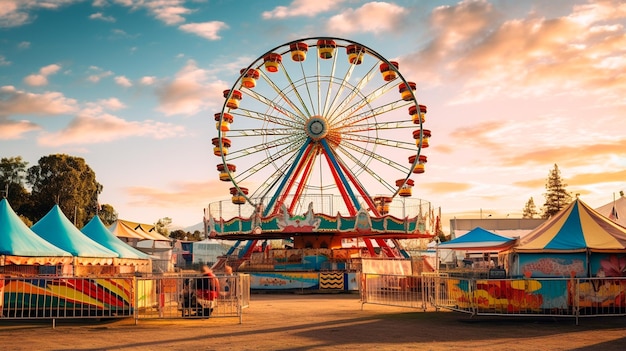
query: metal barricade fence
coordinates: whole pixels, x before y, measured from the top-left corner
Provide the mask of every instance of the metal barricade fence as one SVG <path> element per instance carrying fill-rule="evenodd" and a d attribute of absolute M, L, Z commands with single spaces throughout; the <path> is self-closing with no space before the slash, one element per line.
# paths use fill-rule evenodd
<path fill-rule="evenodd" d="M 361 294 L 362 304 L 368 303 L 419 308 L 425 309 L 429 306 L 457 311 L 474 315 L 574 317 L 578 325 L 578 317 L 617 316 L 626 315 L 626 278 L 531 278 L 509 279 L 483 279 L 452 277 L 444 273 L 423 273 L 420 277 L 376 274 L 363 274 L 361 280 Z M 421 282 L 421 289 L 414 289 L 415 283 L 408 284 L 402 283 L 408 281 L 415 282 L 418 277 Z"/>
<path fill-rule="evenodd" d="M 238 274 L 234 275 L 215 275 L 221 289 L 213 294 L 202 290 L 198 282 L 207 277 L 200 275 L 187 275 L 142 277 L 137 279 L 136 299 L 137 305 L 135 319 L 150 319 L 228 317 L 238 317 L 241 323 L 243 309 L 249 307 L 250 295 L 250 276 L 246 274 Z"/>
<path fill-rule="evenodd" d="M 106 278 L 52 277 L 37 276 L 39 277 L 7 277 L 0 279 L 3 283 L 0 287 L 0 319 L 35 319 L 86 318 L 127 318 L 133 316 L 134 277 Z"/>
<path fill-rule="evenodd" d="M 397 275 L 379 274 L 361 273 L 360 285 L 361 297 L 361 309 L 365 303 L 417 308 L 425 308 L 422 296 L 422 289 L 419 276 L 409 276 Z"/>
<path fill-rule="evenodd" d="M 32 277 L 7 277 L 0 280 L 0 319 L 51 319 L 54 325 L 56 319 L 83 318 L 136 318 L 134 320 L 152 318 L 193 318 L 218 317 L 239 317 L 241 323 L 243 309 L 249 307 L 250 295 L 250 276 L 246 274 L 217 276 L 221 287 L 209 306 L 203 306 L 204 301 L 195 290 L 185 289 L 185 285 L 203 277 L 201 276 L 183 276 L 119 277 L 46 277 L 42 276 Z"/>

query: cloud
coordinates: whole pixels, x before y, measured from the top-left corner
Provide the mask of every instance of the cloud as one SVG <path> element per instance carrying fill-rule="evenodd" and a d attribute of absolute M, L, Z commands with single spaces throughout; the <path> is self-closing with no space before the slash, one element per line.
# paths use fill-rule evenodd
<path fill-rule="evenodd" d="M 71 113 L 77 111 L 77 104 L 76 100 L 67 98 L 60 92 L 48 92 L 41 94 L 36 94 L 18 90 L 12 86 L 4 86 L 0 88 L 0 117 L 4 116 L 19 115 L 55 115 Z"/>
<path fill-rule="evenodd" d="M 116 83 L 117 84 L 124 87 L 130 87 L 133 85 L 131 81 L 128 78 L 124 76 L 116 76 L 114 79 Z"/>
<path fill-rule="evenodd" d="M 61 68 L 61 66 L 57 64 L 51 64 L 40 69 L 38 74 L 32 74 L 24 78 L 24 83 L 31 86 L 44 86 L 48 84 L 47 76 L 57 73 Z"/>
<path fill-rule="evenodd" d="M 181 114 L 191 115 L 211 107 L 215 107 L 223 103 L 222 91 L 228 87 L 224 82 L 217 80 L 209 75 L 209 71 L 197 67 L 196 62 L 190 59 L 182 70 L 177 73 L 174 79 L 168 82 L 159 88 L 157 92 L 160 104 L 158 110 L 168 115 Z"/>
<path fill-rule="evenodd" d="M 466 191 L 472 188 L 472 185 L 468 183 L 456 182 L 427 182 L 429 183 L 424 182 L 419 185 L 420 189 L 428 190 L 433 193 L 458 193 Z"/>
<path fill-rule="evenodd" d="M 327 27 L 330 32 L 344 33 L 367 32 L 371 32 L 377 34 L 385 32 L 392 32 L 397 31 L 408 18 L 409 11 L 402 7 L 394 4 L 382 2 L 370 2 L 355 10 L 349 9 L 340 14 L 333 16 L 328 20 Z"/>
<path fill-rule="evenodd" d="M 157 188 L 141 186 L 135 186 L 126 188 L 125 190 L 131 199 L 130 203 L 132 206 L 156 208 L 171 208 L 175 209 L 184 208 L 197 208 L 202 209 L 209 203 L 224 200 L 223 194 L 227 194 L 229 185 L 218 180 L 207 180 L 209 181 L 195 182 L 190 181 L 184 182 L 180 182 Z M 169 191 L 163 189 L 174 189 Z"/>
<path fill-rule="evenodd" d="M 523 152 L 501 159 L 502 165 L 504 166 L 542 164 L 552 164 L 557 160 L 559 165 L 573 167 L 589 165 L 594 166 L 598 164 L 607 165 L 610 157 L 615 156 L 621 157 L 626 159 L 626 139 L 613 142 L 607 142 L 592 144 L 586 144 L 582 150 L 580 145 L 559 145 L 535 149 L 527 152 Z"/>
<path fill-rule="evenodd" d="M 186 24 L 179 26 L 179 29 L 186 32 L 191 33 L 210 40 L 219 40 L 221 37 L 217 34 L 220 30 L 230 28 L 224 22 L 218 21 L 210 21 L 212 22 L 196 23 L 192 23 Z"/>
<path fill-rule="evenodd" d="M 4 118 L 0 115 L 0 140 L 11 140 L 18 139 L 22 138 L 24 134 L 33 131 L 41 130 L 42 128 L 36 124 L 32 122 L 24 120 L 16 121 L 12 121 Z"/>
<path fill-rule="evenodd" d="M 0 66 L 6 66 L 11 65 L 11 62 L 7 60 L 6 59 L 3 55 L 0 55 Z"/>
<path fill-rule="evenodd" d="M 31 44 L 31 43 L 27 41 L 23 41 L 18 44 L 18 49 L 26 49 L 30 48 Z"/>
<path fill-rule="evenodd" d="M 115 22 L 116 20 L 114 17 L 110 16 L 106 16 L 102 13 L 100 12 L 96 12 L 98 13 L 91 14 L 89 17 L 89 19 L 95 20 L 99 20 L 107 22 Z"/>
<path fill-rule="evenodd" d="M 296 17 L 299 16 L 313 17 L 321 13 L 329 11 L 337 7 L 342 1 L 340 0 L 318 0 L 314 1 L 304 0 L 295 0 L 288 6 L 278 6 L 272 10 L 263 12 L 261 17 L 264 19 Z"/>
<path fill-rule="evenodd" d="M 169 123 L 162 123 L 151 120 L 139 121 L 128 121 L 105 111 L 108 110 L 117 110 L 125 106 L 115 98 L 111 98 L 88 104 L 78 114 L 66 128 L 60 131 L 43 133 L 38 139 L 38 144 L 48 147 L 56 147 L 70 145 L 84 145 L 110 142 L 131 137 L 148 137 L 156 139 L 165 139 L 183 135 L 185 131 L 183 126 L 179 126 Z"/>
<path fill-rule="evenodd" d="M 97 83 L 103 78 L 109 77 L 109 76 L 113 75 L 113 71 L 105 71 L 99 67 L 93 66 L 92 66 L 88 69 L 92 72 L 96 72 L 95 73 L 89 74 L 87 78 L 87 80 L 93 83 Z"/>
<path fill-rule="evenodd" d="M 152 76 L 144 76 L 139 80 L 140 84 L 145 85 L 151 85 L 155 83 L 156 81 L 156 77 Z"/>
<path fill-rule="evenodd" d="M 550 96 L 556 94 L 588 99 L 592 97 L 597 102 L 626 105 L 622 97 L 626 94 L 626 76 L 622 74 L 626 69 L 626 29 L 622 23 L 626 15 L 626 5 L 620 2 L 600 1 L 572 7 L 570 14 L 553 18 L 542 18 L 531 12 L 525 17 L 506 19 L 487 1 L 463 1 L 453 6 L 441 6 L 434 9 L 430 17 L 432 40 L 417 52 L 409 54 L 400 59 L 410 76 L 418 76 L 429 84 L 457 83 L 463 92 L 453 99 L 451 103 L 460 104 L 475 103 L 492 99 L 496 96 L 517 98 Z"/>
<path fill-rule="evenodd" d="M 148 9 L 155 17 L 163 22 L 168 25 L 174 25 L 185 21 L 183 16 L 192 13 L 193 11 L 183 6 L 184 2 L 183 0 L 171 0 L 167 1 L 140 2 L 139 5 Z M 137 6 L 136 4 L 133 5 Z"/>
<path fill-rule="evenodd" d="M 33 19 L 31 12 L 34 12 L 40 9 L 47 9 L 52 10 L 60 8 L 62 6 L 71 4 L 80 0 L 62 0 L 48 1 L 26 0 L 2 0 L 0 3 L 0 28 L 8 28 L 21 26 L 30 23 Z"/>

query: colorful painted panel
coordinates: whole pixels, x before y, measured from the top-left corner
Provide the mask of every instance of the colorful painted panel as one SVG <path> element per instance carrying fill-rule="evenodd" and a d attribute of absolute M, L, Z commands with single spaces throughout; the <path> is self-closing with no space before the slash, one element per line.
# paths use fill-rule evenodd
<path fill-rule="evenodd" d="M 474 308 L 481 312 L 514 313 L 540 312 L 544 310 L 563 309 L 568 309 L 567 286 L 567 280 L 553 280 L 543 281 L 527 279 L 519 280 L 476 280 L 476 286 L 470 289 L 470 280 L 450 280 L 448 287 L 448 294 L 460 309 L 470 309 Z"/>
<path fill-rule="evenodd" d="M 287 272 L 283 273 L 265 272 L 255 272 L 250 274 L 250 285 L 252 290 L 267 290 L 290 289 L 319 289 L 319 276 L 317 273 L 301 272 Z"/>
<path fill-rule="evenodd" d="M 536 278 L 549 277 L 587 277 L 587 259 L 585 253 L 574 253 L 566 254 L 550 253 L 548 254 L 519 254 L 519 273 L 528 278 L 532 277 Z"/>
<path fill-rule="evenodd" d="M 341 272 L 321 272 L 320 275 L 320 279 L 319 284 L 321 290 L 327 289 L 331 290 L 344 289 L 344 274 Z"/>
<path fill-rule="evenodd" d="M 608 254 L 592 253 L 590 259 L 590 270 L 591 276 L 604 277 L 626 277 L 626 254 L 620 254 L 612 253 Z"/>
<path fill-rule="evenodd" d="M 618 308 L 622 309 L 626 308 L 626 280 L 620 279 L 592 279 L 587 281 L 581 281 L 578 288 L 579 300 L 579 306 L 582 308 Z"/>
<path fill-rule="evenodd" d="M 58 278 L 54 279 L 5 279 L 4 298 L 4 315 L 15 316 L 23 311 L 31 311 L 36 310 L 48 316 L 61 315 L 100 315 L 105 314 L 128 315 L 132 313 L 131 303 L 132 299 L 132 279 L 116 278 L 83 279 L 79 278 Z"/>

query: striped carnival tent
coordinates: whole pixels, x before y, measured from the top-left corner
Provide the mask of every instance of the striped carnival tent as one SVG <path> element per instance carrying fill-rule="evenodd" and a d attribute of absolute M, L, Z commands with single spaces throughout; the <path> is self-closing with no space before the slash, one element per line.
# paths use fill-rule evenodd
<path fill-rule="evenodd" d="M 513 259 L 509 261 L 511 265 L 511 275 L 531 277 L 564 277 L 613 276 L 626 276 L 626 228 L 619 225 L 599 213 L 577 198 L 571 204 L 524 237 L 519 246 L 513 248 Z"/>

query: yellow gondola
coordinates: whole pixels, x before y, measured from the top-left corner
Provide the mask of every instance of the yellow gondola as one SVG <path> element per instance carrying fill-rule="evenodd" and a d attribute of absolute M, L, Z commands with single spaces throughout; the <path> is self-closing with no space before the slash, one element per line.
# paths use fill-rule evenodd
<path fill-rule="evenodd" d="M 317 41 L 318 53 L 320 58 L 325 59 L 329 59 L 333 57 L 336 49 L 336 44 L 334 40 L 324 40 L 322 39 Z"/>
<path fill-rule="evenodd" d="M 280 54 L 276 53 L 270 53 L 264 56 L 264 65 L 266 70 L 271 73 L 275 73 L 278 72 L 280 64 L 282 63 L 282 57 Z"/>
<path fill-rule="evenodd" d="M 388 63 L 382 63 L 379 67 L 381 73 L 384 81 L 391 81 L 397 78 L 397 73 L 392 69 Z M 399 63 L 391 60 L 390 64 L 394 66 L 397 70 L 399 67 Z"/>
<path fill-rule="evenodd" d="M 241 92 L 238 90 L 233 90 L 231 95 L 229 90 L 224 90 L 223 94 L 224 98 L 228 99 L 226 106 L 231 109 L 236 109 L 238 108 L 243 96 Z"/>
<path fill-rule="evenodd" d="M 292 60 L 298 62 L 304 61 L 306 59 L 306 55 L 308 50 L 308 44 L 307 44 L 303 42 L 296 42 L 298 43 L 294 43 L 290 44 L 290 49 Z"/>
<path fill-rule="evenodd" d="M 413 100 L 413 96 L 410 91 L 415 91 L 416 89 L 416 83 L 412 82 L 408 82 L 408 88 L 406 83 L 401 83 L 399 86 L 399 91 L 403 100 L 408 101 Z"/>

